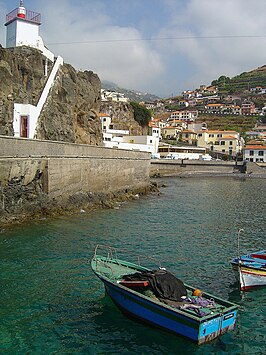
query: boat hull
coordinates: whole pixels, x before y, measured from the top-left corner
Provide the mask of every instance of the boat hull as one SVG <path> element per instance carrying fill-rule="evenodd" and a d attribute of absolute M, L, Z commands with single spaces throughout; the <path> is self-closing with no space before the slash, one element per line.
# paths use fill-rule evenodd
<path fill-rule="evenodd" d="M 266 272 L 265 251 L 261 251 L 256 253 L 245 255 L 240 258 L 236 258 L 231 261 L 232 268 L 235 272 L 237 278 L 240 283 L 240 289 L 244 291 L 245 290 L 251 289 L 255 287 L 260 287 L 266 285 Z"/>
<path fill-rule="evenodd" d="M 251 268 L 243 266 L 239 266 L 238 270 L 239 274 L 239 276 L 240 286 L 241 290 L 247 290 L 255 287 L 259 287 L 266 286 L 266 270 L 258 269 Z"/>
<path fill-rule="evenodd" d="M 236 316 L 237 312 L 236 309 L 230 311 L 226 313 L 222 313 L 219 317 L 216 316 L 210 319 L 201 321 L 193 317 L 189 317 L 177 311 L 158 305 L 158 304 L 143 298 L 108 281 L 109 280 L 102 279 L 107 293 L 116 305 L 126 314 L 157 327 L 162 328 L 166 330 L 190 339 L 200 344 L 208 342 L 235 328 Z"/>

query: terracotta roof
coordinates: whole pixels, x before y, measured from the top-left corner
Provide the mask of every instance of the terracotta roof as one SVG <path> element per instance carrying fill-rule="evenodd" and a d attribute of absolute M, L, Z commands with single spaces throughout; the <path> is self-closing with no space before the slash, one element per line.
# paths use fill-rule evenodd
<path fill-rule="evenodd" d="M 266 145 L 262 146 L 264 145 L 253 145 L 251 146 L 252 145 L 244 147 L 244 149 L 260 150 L 266 150 Z"/>
<path fill-rule="evenodd" d="M 204 132 L 211 133 L 217 132 L 222 133 L 226 133 L 224 134 L 228 133 L 226 134 L 231 133 L 238 133 L 236 131 L 230 130 L 225 130 L 227 131 L 223 130 L 208 130 Z"/>
<path fill-rule="evenodd" d="M 205 106 L 223 106 L 223 104 L 222 104 L 216 103 L 218 104 L 208 104 Z"/>
<path fill-rule="evenodd" d="M 173 126 L 170 126 L 162 128 L 165 130 L 166 129 L 176 129 L 178 128 Z"/>
<path fill-rule="evenodd" d="M 206 130 L 201 130 L 198 132 L 209 133 L 207 134 L 212 133 L 222 133 L 228 135 L 226 134 L 230 134 L 234 133 L 237 134 L 237 132 L 235 131 L 230 131 L 214 130 L 208 130 L 204 129 Z"/>

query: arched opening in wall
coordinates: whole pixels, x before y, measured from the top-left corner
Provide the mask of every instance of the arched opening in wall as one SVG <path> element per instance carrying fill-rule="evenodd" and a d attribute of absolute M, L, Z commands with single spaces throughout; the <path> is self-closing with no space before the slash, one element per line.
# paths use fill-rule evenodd
<path fill-rule="evenodd" d="M 20 116 L 20 137 L 27 138 L 28 138 L 29 130 L 29 116 Z"/>

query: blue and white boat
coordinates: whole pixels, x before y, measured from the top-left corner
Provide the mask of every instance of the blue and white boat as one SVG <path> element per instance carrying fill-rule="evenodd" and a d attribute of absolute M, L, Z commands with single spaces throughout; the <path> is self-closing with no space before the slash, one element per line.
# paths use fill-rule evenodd
<path fill-rule="evenodd" d="M 238 305 L 201 291 L 183 283 L 159 264 L 155 266 L 151 259 L 137 256 L 134 263 L 130 257 L 127 251 L 121 252 L 126 256 L 121 259 L 117 257 L 118 250 L 111 247 L 98 245 L 95 249 L 94 255 L 91 261 L 92 270 L 103 283 L 107 293 L 120 310 L 127 315 L 149 324 L 188 338 L 200 344 L 208 342 L 234 329 L 236 322 Z"/>
<path fill-rule="evenodd" d="M 266 286 L 266 250 L 261 250 L 232 259 L 231 264 L 233 269 L 236 273 L 238 279 L 240 283 L 240 290 L 245 291 L 257 287 Z"/>

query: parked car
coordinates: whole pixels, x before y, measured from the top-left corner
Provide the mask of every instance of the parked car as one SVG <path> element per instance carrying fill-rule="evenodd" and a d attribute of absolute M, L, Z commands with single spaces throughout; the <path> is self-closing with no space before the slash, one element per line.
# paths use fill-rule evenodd
<path fill-rule="evenodd" d="M 211 161 L 212 159 L 212 158 L 209 154 L 206 154 L 202 155 L 202 160 L 207 161 Z"/>
<path fill-rule="evenodd" d="M 154 153 L 152 154 L 151 155 L 151 159 L 160 159 L 160 153 Z"/>
<path fill-rule="evenodd" d="M 179 159 L 179 155 L 175 153 L 171 153 L 167 155 L 166 158 L 167 159 Z"/>

